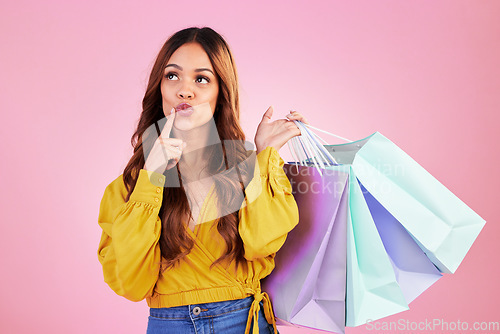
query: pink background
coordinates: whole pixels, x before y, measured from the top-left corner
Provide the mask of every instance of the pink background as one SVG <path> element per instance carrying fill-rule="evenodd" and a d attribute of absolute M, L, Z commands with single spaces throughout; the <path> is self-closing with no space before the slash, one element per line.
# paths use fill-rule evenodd
<path fill-rule="evenodd" d="M 0 26 L 0 98 L 2 147 L 0 259 L 0 333 L 146 333 L 148 310 L 146 301 L 135 303 L 116 295 L 104 282 L 96 253 L 101 231 L 96 219 L 104 187 L 121 173 L 131 154 L 130 138 L 138 119 L 147 76 L 157 51 L 171 33 L 189 26 L 211 26 L 225 37 L 234 52 L 240 76 L 243 125 L 249 139 L 253 139 L 257 124 L 268 105 L 275 105 L 275 117 L 283 117 L 290 108 L 301 111 L 311 124 L 354 140 L 379 131 L 396 143 L 488 222 L 456 273 L 444 277 L 410 305 L 411 309 L 383 321 L 421 321 L 439 319 L 450 322 L 500 321 L 498 199 L 498 140 L 500 96 L 500 1 L 295 1 L 253 1 L 249 5 L 226 1 L 126 1 L 89 2 L 2 0 Z M 283 334 L 307 332 L 289 328 L 280 328 Z M 346 333 L 362 333 L 368 331 L 362 325 Z M 280 153 L 288 158 L 286 147 Z"/>

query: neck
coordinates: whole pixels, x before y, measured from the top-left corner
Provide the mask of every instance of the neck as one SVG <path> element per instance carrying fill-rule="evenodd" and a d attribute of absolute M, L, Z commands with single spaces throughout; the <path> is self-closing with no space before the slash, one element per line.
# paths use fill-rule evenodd
<path fill-rule="evenodd" d="M 175 138 L 178 138 L 182 140 L 186 143 L 186 147 L 183 149 L 181 158 L 179 162 L 179 167 L 182 175 L 188 180 L 194 180 L 202 178 L 201 172 L 208 164 L 208 158 L 206 154 L 206 148 L 212 145 L 219 144 L 220 146 L 220 140 L 213 117 L 210 121 L 197 128 L 185 131 L 179 130 L 174 127 L 172 130 Z"/>

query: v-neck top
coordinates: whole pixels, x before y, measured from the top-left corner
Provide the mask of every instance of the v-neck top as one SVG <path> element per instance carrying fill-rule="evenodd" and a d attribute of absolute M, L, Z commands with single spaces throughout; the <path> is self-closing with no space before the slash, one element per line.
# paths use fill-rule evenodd
<path fill-rule="evenodd" d="M 258 333 L 257 316 L 262 300 L 267 321 L 275 326 L 275 321 L 268 295 L 261 291 L 260 280 L 270 274 L 274 267 L 274 255 L 284 243 L 288 232 L 298 224 L 298 210 L 289 181 L 283 169 L 284 162 L 275 148 L 268 147 L 256 155 L 254 174 L 252 179 L 245 189 L 245 200 L 239 211 L 239 233 L 242 238 L 247 269 L 228 261 L 211 266 L 225 252 L 226 243 L 217 230 L 214 219 L 199 223 L 214 214 L 215 206 L 212 186 L 201 208 L 194 231 L 186 226 L 187 232 L 194 241 L 193 249 L 178 264 L 161 272 L 160 263 L 162 259 L 159 242 L 162 227 L 159 212 L 161 207 L 165 178 L 162 174 L 141 169 L 129 201 L 125 201 L 127 194 L 122 174 L 107 186 L 101 201 L 98 222 L 102 232 L 98 248 L 98 259 L 102 265 L 104 280 L 115 293 L 132 301 L 146 300 L 149 307 L 154 308 L 179 306 L 239 299 L 254 295 L 255 299 L 250 311 L 247 327 L 249 333 L 250 323 L 254 321 L 254 333 Z"/>

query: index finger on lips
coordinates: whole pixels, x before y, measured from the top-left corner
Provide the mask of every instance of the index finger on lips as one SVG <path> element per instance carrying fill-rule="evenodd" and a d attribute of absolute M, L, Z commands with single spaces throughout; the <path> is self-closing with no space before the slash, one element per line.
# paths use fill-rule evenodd
<path fill-rule="evenodd" d="M 162 131 L 161 136 L 164 138 L 170 138 L 170 134 L 172 129 L 175 118 L 175 110 L 173 107 L 169 116 L 167 116 L 167 121 Z"/>

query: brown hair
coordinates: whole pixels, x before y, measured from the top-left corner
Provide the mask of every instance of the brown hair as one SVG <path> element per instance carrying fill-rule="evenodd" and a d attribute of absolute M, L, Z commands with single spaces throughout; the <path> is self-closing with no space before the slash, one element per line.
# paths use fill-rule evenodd
<path fill-rule="evenodd" d="M 217 106 L 214 112 L 214 119 L 222 144 L 221 159 L 212 158 L 207 167 L 214 180 L 219 212 L 224 212 L 223 204 L 227 205 L 236 199 L 241 197 L 243 182 L 239 182 L 228 176 L 226 171 L 246 159 L 246 151 L 243 144 L 245 137 L 239 123 L 239 103 L 237 71 L 229 46 L 217 32 L 207 27 L 202 28 L 192 27 L 177 32 L 168 39 L 160 50 L 152 69 L 142 104 L 143 109 L 136 130 L 131 139 L 134 152 L 123 172 L 123 178 L 128 194 L 126 200 L 128 201 L 137 181 L 137 177 L 145 162 L 142 136 L 148 127 L 165 117 L 162 108 L 162 98 L 160 86 L 166 64 L 173 53 L 181 46 L 190 42 L 197 42 L 203 47 L 211 62 L 219 81 L 219 90 Z M 164 187 L 163 200 L 159 215 L 163 224 L 159 243 L 165 269 L 175 264 L 189 253 L 195 241 L 187 234 L 185 217 L 192 217 L 187 197 L 181 182 L 180 187 Z M 213 264 L 226 260 L 236 260 L 237 265 L 245 263 L 243 256 L 243 243 L 238 232 L 238 212 L 233 212 L 217 219 L 217 229 L 226 244 L 226 252 Z M 163 173 L 168 179 L 177 178 L 179 172 L 177 166 Z M 251 173 L 247 173 L 241 177 L 249 177 Z M 234 196 L 239 192 L 240 196 Z"/>

